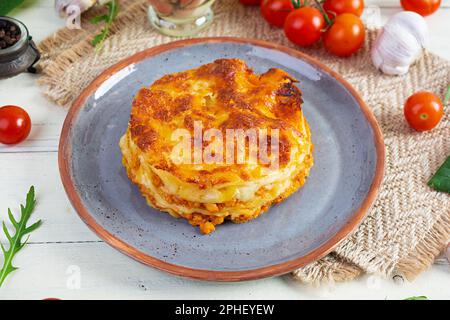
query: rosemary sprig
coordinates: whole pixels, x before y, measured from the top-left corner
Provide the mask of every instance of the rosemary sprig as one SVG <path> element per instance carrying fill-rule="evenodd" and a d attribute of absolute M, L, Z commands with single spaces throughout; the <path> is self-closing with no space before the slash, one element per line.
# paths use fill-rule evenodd
<path fill-rule="evenodd" d="M 105 41 L 109 34 L 110 27 L 117 16 L 119 9 L 119 5 L 118 0 L 112 0 L 105 5 L 108 9 L 107 14 L 101 15 L 93 18 L 91 21 L 92 24 L 97 24 L 104 21 L 104 25 L 100 33 L 95 36 L 92 41 L 92 45 L 96 47 L 98 52 L 102 48 Z"/>
<path fill-rule="evenodd" d="M 13 236 L 10 233 L 4 221 L 2 225 L 4 233 L 9 243 L 9 247 L 7 251 L 2 243 L 0 245 L 4 257 L 2 269 L 0 271 L 0 288 L 8 275 L 18 269 L 12 265 L 12 261 L 16 253 L 22 249 L 28 241 L 29 235 L 25 241 L 21 239 L 26 235 L 37 229 L 42 224 L 41 219 L 27 228 L 27 224 L 35 207 L 35 202 L 36 204 L 34 187 L 32 185 L 26 197 L 26 202 L 25 206 L 21 205 L 20 204 L 21 212 L 19 221 L 16 220 L 10 209 L 8 209 L 8 216 L 15 232 Z"/>

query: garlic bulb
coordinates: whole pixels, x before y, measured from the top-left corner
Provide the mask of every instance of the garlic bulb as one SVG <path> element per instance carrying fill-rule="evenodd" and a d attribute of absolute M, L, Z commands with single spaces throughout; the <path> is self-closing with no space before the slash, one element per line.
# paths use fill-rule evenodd
<path fill-rule="evenodd" d="M 399 75 L 407 73 L 411 64 L 420 57 L 427 43 L 428 29 L 425 19 L 420 15 L 414 12 L 408 11 L 404 11 L 393 15 L 383 28 L 377 38 L 371 50 L 371 57 L 374 65 L 384 73 L 392 75 Z"/>

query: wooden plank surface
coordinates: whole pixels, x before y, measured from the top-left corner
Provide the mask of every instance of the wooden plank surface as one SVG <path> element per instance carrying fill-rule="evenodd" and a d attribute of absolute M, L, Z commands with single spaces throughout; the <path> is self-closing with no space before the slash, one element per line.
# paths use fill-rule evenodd
<path fill-rule="evenodd" d="M 396 283 L 374 276 L 365 276 L 357 281 L 334 285 L 330 284 L 319 287 L 304 285 L 292 280 L 290 276 L 286 276 L 241 283 L 223 283 L 192 281 L 172 276 L 145 266 L 130 259 L 103 243 L 54 243 L 50 244 L 32 244 L 17 257 L 15 264 L 21 268 L 10 276 L 4 287 L 0 288 L 0 299 L 15 298 L 39 299 L 54 297 L 65 299 L 216 299 L 364 299 L 403 299 L 411 296 L 424 295 L 432 299 L 450 299 L 448 285 L 450 278 L 448 265 L 435 266 L 432 272 L 425 273 L 413 283 Z"/>
<path fill-rule="evenodd" d="M 0 299 L 11 298 L 39 299 L 52 296 L 68 299 L 96 298 L 173 299 L 193 298 L 254 299 L 272 299 L 356 298 L 399 299 L 415 295 L 427 295 L 431 298 L 450 298 L 450 269 L 445 259 L 439 259 L 437 264 L 413 283 L 398 284 L 372 276 L 366 276 L 359 280 L 344 284 L 315 288 L 297 283 L 288 276 L 236 284 L 210 283 L 187 280 L 165 274 L 142 265 L 116 251 L 101 241 L 81 222 L 68 201 L 61 184 L 57 166 L 57 149 L 59 134 L 66 112 L 63 108 L 55 106 L 42 95 L 35 83 L 35 76 L 26 74 L 7 80 L 0 80 L 0 105 L 15 104 L 25 106 L 33 119 L 33 131 L 27 142 L 14 147 L 0 146 L 0 218 L 5 219 L 7 206 L 16 211 L 31 184 L 36 186 L 38 202 L 35 217 L 44 219 L 44 225 L 31 235 L 29 246 L 18 254 L 14 264 L 21 268 L 11 276 L 0 290 Z M 25 22 L 29 27 L 34 37 L 39 41 L 65 25 L 53 11 L 53 0 L 42 0 L 31 6 L 28 0 L 24 9 L 15 12 L 14 16 Z M 450 45 L 448 34 L 450 27 L 450 0 L 444 0 L 443 7 L 435 14 L 426 18 L 431 30 L 430 50 L 450 59 Z M 386 0 L 378 1 L 365 1 L 368 7 L 379 5 L 381 24 L 393 14 L 401 10 L 397 1 Z M 1 236 L 1 242 L 6 240 Z"/>

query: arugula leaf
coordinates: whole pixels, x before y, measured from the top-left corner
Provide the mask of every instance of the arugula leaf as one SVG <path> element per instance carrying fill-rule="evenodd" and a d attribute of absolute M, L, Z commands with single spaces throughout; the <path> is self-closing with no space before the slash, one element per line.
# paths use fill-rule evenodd
<path fill-rule="evenodd" d="M 109 34 L 109 30 L 114 20 L 117 16 L 119 11 L 119 5 L 118 0 L 112 0 L 105 5 L 108 9 L 108 13 L 105 15 L 101 15 L 93 18 L 91 21 L 92 24 L 97 24 L 103 21 L 105 24 L 98 35 L 95 36 L 92 41 L 92 45 L 97 47 L 97 51 L 101 49 L 105 41 Z"/>
<path fill-rule="evenodd" d="M 427 184 L 435 190 L 450 193 L 450 155 Z"/>
<path fill-rule="evenodd" d="M 8 209 L 8 216 L 15 232 L 14 236 L 11 235 L 4 221 L 2 225 L 4 233 L 9 243 L 9 247 L 7 251 L 2 243 L 0 245 L 4 257 L 3 266 L 0 272 L 0 288 L 8 275 L 18 269 L 12 265 L 12 261 L 16 253 L 20 251 L 24 247 L 28 240 L 30 233 L 35 230 L 41 225 L 42 221 L 40 220 L 28 227 L 27 224 L 35 207 L 36 204 L 34 187 L 32 185 L 26 197 L 26 206 L 20 205 L 21 213 L 19 221 L 16 220 L 10 209 Z M 23 242 L 22 239 L 25 235 L 29 235 Z"/>
<path fill-rule="evenodd" d="M 23 4 L 23 2 L 26 0 L 4 0 L 0 1 L 0 16 L 6 16 L 9 12 Z"/>
<path fill-rule="evenodd" d="M 425 296 L 415 296 L 411 297 L 410 297 L 403 300 L 430 300 Z"/>

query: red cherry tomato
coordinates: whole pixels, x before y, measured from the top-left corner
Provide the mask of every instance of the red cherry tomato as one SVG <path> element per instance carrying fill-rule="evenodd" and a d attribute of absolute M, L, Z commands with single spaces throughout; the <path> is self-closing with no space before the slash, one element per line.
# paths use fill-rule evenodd
<path fill-rule="evenodd" d="M 360 49 L 364 42 L 365 36 L 365 28 L 360 18 L 353 14 L 345 13 L 336 17 L 333 23 L 325 33 L 323 37 L 324 46 L 326 50 L 335 55 L 343 57 L 349 56 Z"/>
<path fill-rule="evenodd" d="M 295 9 L 291 0 L 262 0 L 261 5 L 261 13 L 265 20 L 270 24 L 277 27 L 282 28 L 289 13 Z"/>
<path fill-rule="evenodd" d="M 432 129 L 437 126 L 444 114 L 442 101 L 436 95 L 430 92 L 421 91 L 423 92 L 418 92 L 409 97 L 406 102 L 404 108 L 404 115 L 409 125 L 414 129 L 418 131 L 427 131 Z"/>
<path fill-rule="evenodd" d="M 30 132 L 31 128 L 31 121 L 29 116 L 27 112 L 23 109 L 19 107 L 15 106 L 4 106 L 0 108 L 0 143 L 7 144 L 15 144 L 20 142 L 26 139 Z"/>
<path fill-rule="evenodd" d="M 401 0 L 401 4 L 405 11 L 413 11 L 423 16 L 426 16 L 431 14 L 435 12 L 439 7 L 441 3 L 441 0 Z"/>
<path fill-rule="evenodd" d="M 286 19 L 284 27 L 285 34 L 289 40 L 298 45 L 303 46 L 308 46 L 313 44 L 321 38 L 322 31 L 325 27 L 325 21 L 321 12 L 317 9 L 313 7 L 302 7 L 291 12 Z"/>
<path fill-rule="evenodd" d="M 239 0 L 243 5 L 247 5 L 252 6 L 260 5 L 261 1 L 262 0 Z"/>
<path fill-rule="evenodd" d="M 326 0 L 323 4 L 323 8 L 328 14 L 331 19 L 338 15 L 345 13 L 351 13 L 357 16 L 361 16 L 364 8 L 364 0 Z"/>

